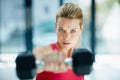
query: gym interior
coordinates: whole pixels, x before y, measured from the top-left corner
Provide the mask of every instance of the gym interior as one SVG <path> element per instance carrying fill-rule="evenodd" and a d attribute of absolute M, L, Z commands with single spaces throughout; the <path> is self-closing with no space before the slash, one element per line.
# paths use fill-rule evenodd
<path fill-rule="evenodd" d="M 17 77 L 16 72 L 16 65 L 15 60 L 19 53 L 32 51 L 34 47 L 47 45 L 51 43 L 56 41 L 56 36 L 54 26 L 56 12 L 59 6 L 66 2 L 72 2 L 77 4 L 82 8 L 84 16 L 84 30 L 82 36 L 80 48 L 86 48 L 92 52 L 94 61 L 93 65 L 93 69 L 91 73 L 87 75 L 85 75 L 85 80 L 120 80 L 120 35 L 119 37 L 120 31 L 120 4 L 120 0 L 50 0 L 52 3 L 49 2 L 49 0 L 0 0 L 0 80 L 11 80 L 9 79 L 16 80 L 21 80 Z M 35 78 L 32 79 L 35 80 Z"/>

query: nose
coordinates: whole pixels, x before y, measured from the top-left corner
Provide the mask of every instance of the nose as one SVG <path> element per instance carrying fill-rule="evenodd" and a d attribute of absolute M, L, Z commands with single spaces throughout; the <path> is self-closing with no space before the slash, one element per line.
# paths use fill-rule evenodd
<path fill-rule="evenodd" d="M 67 32 L 65 32 L 63 36 L 64 38 L 64 40 L 68 40 L 70 36 L 71 35 Z"/>

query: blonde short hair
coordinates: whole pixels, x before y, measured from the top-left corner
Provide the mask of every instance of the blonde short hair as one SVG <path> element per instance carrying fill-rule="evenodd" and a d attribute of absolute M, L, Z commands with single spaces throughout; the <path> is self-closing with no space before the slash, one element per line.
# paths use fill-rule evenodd
<path fill-rule="evenodd" d="M 63 17 L 73 19 L 79 19 L 80 21 L 80 25 L 84 24 L 83 23 L 83 18 L 82 9 L 76 4 L 72 3 L 68 2 L 70 3 L 65 3 L 60 7 L 56 16 L 56 23 L 58 18 L 59 17 Z"/>

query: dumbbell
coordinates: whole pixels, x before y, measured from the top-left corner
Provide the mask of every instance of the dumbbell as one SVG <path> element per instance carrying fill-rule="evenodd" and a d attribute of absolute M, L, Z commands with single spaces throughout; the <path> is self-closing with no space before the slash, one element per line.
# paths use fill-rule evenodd
<path fill-rule="evenodd" d="M 44 67 L 45 63 L 44 61 L 40 60 L 38 61 L 37 59 L 36 61 L 34 55 L 30 52 L 26 52 L 19 54 L 17 57 L 15 63 L 16 61 L 16 70 L 17 76 L 21 79 L 33 79 L 36 74 L 36 68 L 42 69 Z M 64 60 L 66 65 L 71 66 L 74 73 L 79 76 L 82 75 L 86 75 L 90 74 L 91 70 L 92 72 L 93 59 L 93 55 L 89 50 L 85 49 L 75 49 L 72 54 L 72 57 L 71 58 L 67 58 Z"/>

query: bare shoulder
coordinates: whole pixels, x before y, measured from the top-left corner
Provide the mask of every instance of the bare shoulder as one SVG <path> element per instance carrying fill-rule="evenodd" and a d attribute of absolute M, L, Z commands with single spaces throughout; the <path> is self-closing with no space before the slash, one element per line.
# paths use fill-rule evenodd
<path fill-rule="evenodd" d="M 44 56 L 49 54 L 53 52 L 53 51 L 50 45 L 46 45 L 48 46 L 40 46 L 36 47 L 33 49 L 33 53 L 37 59 L 42 58 Z"/>

